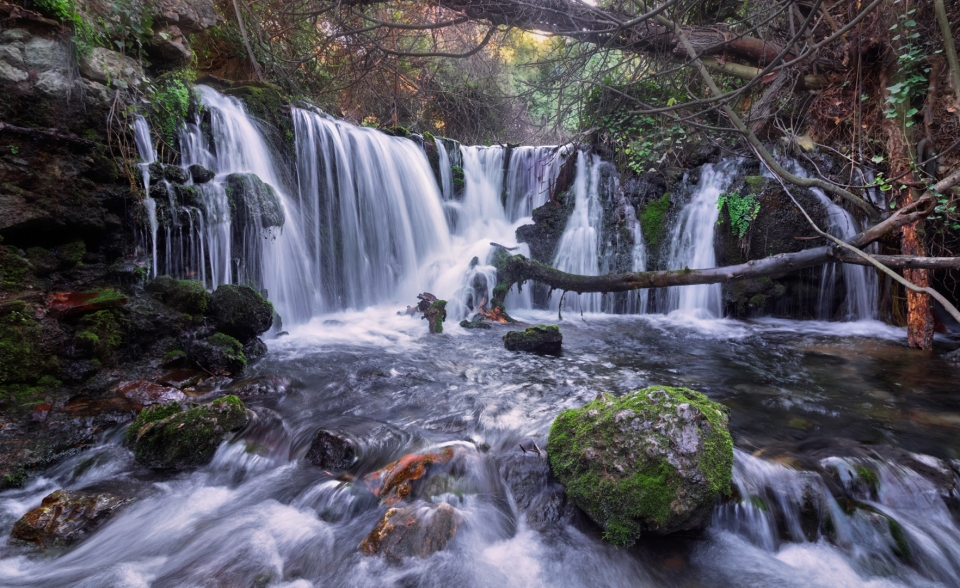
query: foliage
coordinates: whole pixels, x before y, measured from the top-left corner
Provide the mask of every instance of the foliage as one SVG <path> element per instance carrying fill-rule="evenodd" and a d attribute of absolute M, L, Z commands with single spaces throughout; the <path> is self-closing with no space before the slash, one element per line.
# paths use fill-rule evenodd
<path fill-rule="evenodd" d="M 886 118 L 896 118 L 901 108 L 906 109 L 904 113 L 904 124 L 908 128 L 914 124 L 913 117 L 918 114 L 919 110 L 910 106 L 913 99 L 923 96 L 927 83 L 927 77 L 931 69 L 927 65 L 927 55 L 919 43 L 920 33 L 916 31 L 917 23 L 912 17 L 916 12 L 917 8 L 910 8 L 905 13 L 898 15 L 898 21 L 890 28 L 898 33 L 891 39 L 895 43 L 902 41 L 897 51 L 897 63 L 898 71 L 896 83 L 888 87 Z"/>
<path fill-rule="evenodd" d="M 742 195 L 738 193 L 724 193 L 719 196 L 717 203 L 718 209 L 722 210 L 725 205 L 731 222 L 733 233 L 737 238 L 743 238 L 748 230 L 751 223 L 756 219 L 760 209 L 760 203 L 752 194 Z"/>
<path fill-rule="evenodd" d="M 664 235 L 666 228 L 666 217 L 670 204 L 670 193 L 665 193 L 660 199 L 651 201 L 644 207 L 639 216 L 643 236 L 652 248 L 655 248 L 660 242 Z"/>
<path fill-rule="evenodd" d="M 147 101 L 150 106 L 150 113 L 153 126 L 158 130 L 161 137 L 169 146 L 174 144 L 176 135 L 181 123 L 188 115 L 191 103 L 194 99 L 192 85 L 196 75 L 192 70 L 185 69 L 173 72 L 160 77 L 155 83 L 146 84 L 144 90 L 148 97 Z"/>

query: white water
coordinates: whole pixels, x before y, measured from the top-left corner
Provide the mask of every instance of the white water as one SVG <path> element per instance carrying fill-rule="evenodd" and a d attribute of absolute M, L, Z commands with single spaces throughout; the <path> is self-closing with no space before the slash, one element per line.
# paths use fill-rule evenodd
<path fill-rule="evenodd" d="M 134 123 L 135 137 L 135 143 L 142 162 L 139 164 L 145 192 L 144 207 L 148 216 L 148 222 L 150 230 L 152 263 L 151 264 L 151 275 L 156 278 L 157 272 L 157 242 L 158 222 L 156 212 L 156 203 L 150 195 L 150 176 L 149 165 L 156 161 L 156 153 L 151 138 L 149 127 L 143 116 L 136 114 Z"/>
<path fill-rule="evenodd" d="M 878 299 L 879 285 L 876 270 L 870 267 L 851 264 L 830 263 L 823 265 L 818 310 L 819 318 L 826 320 L 837 318 L 849 321 L 876 319 L 878 312 Z M 846 240 L 856 235 L 862 227 L 847 210 L 835 203 L 820 188 L 810 188 L 811 192 L 821 201 L 827 212 L 826 226 L 821 229 L 836 237 Z M 790 159 L 783 162 L 790 172 L 801 177 L 810 177 L 809 173 L 795 160 Z M 844 288 L 844 299 L 838 310 L 834 308 L 835 289 L 839 284 Z"/>
<path fill-rule="evenodd" d="M 691 201 L 682 211 L 677 225 L 673 230 L 668 261 L 668 269 L 702 269 L 715 267 L 714 234 L 720 211 L 717 205 L 718 199 L 740 172 L 739 161 L 727 161 L 717 165 L 708 164 L 703 166 L 700 180 Z M 721 284 L 671 287 L 668 293 L 668 311 L 694 315 L 700 318 L 722 318 Z"/>
<path fill-rule="evenodd" d="M 576 173 L 573 189 L 575 205 L 556 251 L 552 266 L 564 272 L 588 276 L 599 276 L 600 266 L 599 250 L 601 235 L 601 224 L 603 212 L 600 200 L 601 167 L 603 163 L 597 155 L 578 151 Z M 580 312 L 600 312 L 602 302 L 600 293 L 588 293 L 584 294 L 553 292 L 551 296 L 551 307 L 558 310 L 562 300 L 564 309 Z"/>

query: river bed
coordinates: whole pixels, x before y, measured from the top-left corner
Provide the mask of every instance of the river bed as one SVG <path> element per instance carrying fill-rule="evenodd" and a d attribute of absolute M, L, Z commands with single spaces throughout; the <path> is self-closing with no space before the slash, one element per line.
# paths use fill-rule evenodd
<path fill-rule="evenodd" d="M 0 586 L 496 586 L 960 586 L 960 531 L 957 490 L 920 475 L 927 467 L 956 482 L 960 455 L 960 367 L 905 346 L 905 330 L 874 322 L 696 320 L 682 315 L 620 316 L 564 313 L 562 354 L 555 357 L 504 351 L 500 339 L 506 327 L 468 331 L 449 323 L 443 335 L 428 335 L 425 321 L 396 314 L 396 307 L 375 308 L 320 316 L 269 342 L 270 353 L 245 374 L 272 383 L 267 393 L 244 400 L 257 419 L 220 448 L 211 465 L 189 472 L 158 474 L 136 465 L 119 428 L 104 436 L 98 446 L 68 458 L 29 480 L 24 488 L 0 493 L 0 532 L 8 534 L 15 520 L 55 489 L 106 491 L 137 499 L 85 540 L 73 547 L 40 549 L 10 540 L 0 547 Z M 581 406 L 601 393 L 620 394 L 653 384 L 691 387 L 730 407 L 735 451 L 735 498 L 716 507 L 713 522 L 701 535 L 643 539 L 630 549 L 604 544 L 597 529 L 582 520 L 542 534 L 530 528 L 498 478 L 491 460 L 530 436 L 544 446 L 551 422 L 562 409 Z M 318 427 L 351 431 L 367 440 L 358 473 L 369 472 L 409 452 L 446 443 L 464 444 L 474 452 L 463 475 L 469 489 L 443 495 L 457 508 L 463 522 L 444 552 L 397 562 L 362 555 L 356 547 L 388 508 L 302 459 Z M 855 469 L 863 465 L 877 473 L 877 487 L 856 498 L 867 506 L 851 510 L 835 500 L 838 486 L 857 496 Z M 527 322 L 557 322 L 555 313 L 529 311 L 518 313 Z M 910 550 L 890 539 L 895 520 Z M 938 339 L 942 349 L 956 347 L 960 340 Z"/>

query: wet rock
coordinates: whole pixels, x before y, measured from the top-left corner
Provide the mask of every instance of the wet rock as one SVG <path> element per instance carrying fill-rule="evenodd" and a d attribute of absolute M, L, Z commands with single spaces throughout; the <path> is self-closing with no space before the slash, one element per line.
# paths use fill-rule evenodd
<path fill-rule="evenodd" d="M 416 557 L 425 558 L 434 553 L 443 550 L 456 532 L 459 519 L 456 509 L 446 503 L 440 503 L 435 506 L 411 505 L 401 508 L 392 508 L 388 510 L 374 528 L 360 544 L 360 551 L 367 555 L 381 554 L 392 560 L 399 560 L 405 557 Z"/>
<path fill-rule="evenodd" d="M 168 276 L 159 276 L 146 285 L 146 290 L 153 293 L 166 304 L 182 312 L 193 315 L 203 315 L 207 311 L 210 304 L 211 297 L 201 282 L 197 280 L 178 280 Z"/>
<path fill-rule="evenodd" d="M 120 383 L 117 388 L 117 394 L 132 403 L 142 407 L 150 406 L 156 404 L 166 404 L 183 401 L 187 397 L 178 389 L 173 387 L 165 386 L 146 380 L 126 381 Z"/>
<path fill-rule="evenodd" d="M 206 183 L 214 179 L 216 173 L 198 164 L 193 164 L 189 166 L 188 170 L 195 184 L 201 184 Z"/>
<path fill-rule="evenodd" d="M 558 325 L 535 325 L 523 331 L 509 331 L 503 336 L 504 346 L 509 351 L 524 351 L 542 353 L 557 353 L 561 351 L 562 337 Z"/>
<path fill-rule="evenodd" d="M 263 357 L 268 351 L 266 344 L 258 337 L 254 337 L 243 346 L 243 351 L 246 358 L 250 361 Z"/>
<path fill-rule="evenodd" d="M 605 530 L 604 537 L 615 544 L 626 545 L 642 534 L 659 535 L 700 528 L 708 521 L 717 495 L 729 493 L 733 459 L 732 440 L 727 429 L 728 418 L 726 408 L 689 389 L 655 386 L 633 392 L 621 398 L 601 397 L 579 409 L 563 411 L 552 424 L 547 448 L 553 473 L 565 487 L 570 499 Z"/>
<path fill-rule="evenodd" d="M 191 178 L 190 172 L 186 169 L 175 165 L 166 165 L 163 170 L 163 177 L 168 181 L 175 184 L 186 184 Z"/>
<path fill-rule="evenodd" d="M 212 297 L 210 308 L 212 317 L 217 330 L 243 342 L 247 341 L 266 331 L 271 327 L 274 313 L 272 304 L 251 288 L 247 286 L 237 286 L 224 284 L 217 288 Z"/>
<path fill-rule="evenodd" d="M 185 34 L 194 34 L 215 26 L 223 20 L 216 8 L 214 3 L 210 0 L 157 0 L 152 6 L 154 20 L 159 23 L 176 25 Z"/>
<path fill-rule="evenodd" d="M 357 459 L 357 448 L 355 442 L 341 433 L 319 429 L 315 435 L 305 457 L 312 464 L 326 470 L 337 471 L 344 471 L 350 468 Z"/>
<path fill-rule="evenodd" d="M 106 289 L 83 292 L 63 292 L 51 294 L 47 299 L 47 305 L 49 310 L 58 316 L 64 318 L 122 306 L 128 303 L 127 297 L 113 290 Z"/>
<path fill-rule="evenodd" d="M 513 496 L 517 506 L 520 511 L 526 510 L 537 496 L 547 487 L 550 474 L 550 466 L 546 455 L 531 451 L 525 451 L 518 448 L 496 457 L 499 474 Z"/>
<path fill-rule="evenodd" d="M 34 542 L 43 547 L 48 543 L 59 545 L 67 545 L 75 542 L 90 534 L 128 500 L 120 497 L 108 494 L 88 494 L 58 490 L 43 498 L 41 505 L 29 511 L 14 524 L 11 537 L 25 541 Z"/>
<path fill-rule="evenodd" d="M 289 388 L 292 382 L 290 378 L 280 375 L 269 375 L 250 378 L 235 382 L 229 386 L 226 390 L 242 398 L 246 398 L 256 396 L 282 394 Z"/>
<path fill-rule="evenodd" d="M 462 328 L 469 329 L 488 329 L 492 328 L 490 323 L 484 320 L 484 317 L 478 313 L 471 321 L 466 320 L 462 320 L 459 324 Z"/>
<path fill-rule="evenodd" d="M 219 445 L 227 433 L 240 429 L 247 424 L 248 418 L 244 404 L 235 396 L 227 396 L 209 403 L 184 410 L 177 404 L 151 406 L 142 411 L 127 430 L 127 441 L 132 445 L 136 462 L 154 469 L 177 469 L 205 465 L 211 461 Z"/>
<path fill-rule="evenodd" d="M 526 510 L 526 520 L 529 527 L 537 532 L 544 532 L 554 529 L 563 521 L 572 518 L 572 506 L 568 503 L 566 491 L 562 485 L 553 483 L 534 497 Z"/>
<path fill-rule="evenodd" d="M 960 349 L 955 350 L 955 351 L 948 353 L 943 356 L 943 359 L 951 363 L 960 364 Z"/>
<path fill-rule="evenodd" d="M 159 380 L 160 383 L 181 390 L 188 387 L 195 386 L 200 380 L 204 378 L 207 374 L 201 371 L 193 369 L 175 369 L 163 375 Z"/>
<path fill-rule="evenodd" d="M 554 256 L 567 224 L 569 218 L 573 211 L 575 198 L 568 192 L 557 195 L 556 200 L 549 201 L 532 211 L 532 217 L 534 224 L 520 226 L 516 231 L 517 243 L 527 243 L 530 248 L 530 258 L 548 264 L 553 262 Z"/>
<path fill-rule="evenodd" d="M 161 61 L 167 67 L 172 67 L 188 65 L 194 55 L 187 39 L 178 26 L 170 25 L 156 32 L 151 38 L 149 47 L 151 58 Z"/>
<path fill-rule="evenodd" d="M 222 333 L 216 333 L 208 338 L 191 344 L 187 356 L 202 369 L 211 374 L 218 375 L 238 374 L 246 367 L 247 361 L 242 344 L 235 338 Z"/>
<path fill-rule="evenodd" d="M 431 466 L 438 464 L 444 464 L 453 459 L 455 452 L 454 447 L 448 446 L 435 451 L 420 453 L 409 454 L 377 471 L 364 476 L 362 484 L 385 504 L 393 504 L 409 496 L 413 489 L 413 481 L 423 478 L 428 472 Z"/>

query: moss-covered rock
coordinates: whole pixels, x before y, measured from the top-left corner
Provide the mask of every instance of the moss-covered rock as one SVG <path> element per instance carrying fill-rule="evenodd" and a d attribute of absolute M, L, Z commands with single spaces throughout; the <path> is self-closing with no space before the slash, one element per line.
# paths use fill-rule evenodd
<path fill-rule="evenodd" d="M 245 342 L 266 331 L 271 327 L 274 313 L 272 304 L 256 291 L 247 286 L 221 285 L 212 296 L 210 309 L 217 330 Z"/>
<path fill-rule="evenodd" d="M 195 342 L 190 346 L 189 359 L 198 365 L 209 373 L 225 375 L 234 375 L 243 371 L 247 364 L 247 360 L 244 350 L 244 346 L 235 338 L 222 333 L 216 333 L 206 339 Z"/>
<path fill-rule="evenodd" d="M 127 440 L 132 444 L 135 458 L 138 463 L 154 469 L 178 469 L 205 465 L 211 461 L 219 445 L 227 433 L 240 429 L 247 424 L 248 419 L 244 405 L 236 396 L 226 396 L 210 403 L 183 410 L 177 404 L 151 406 L 142 411 L 128 429 Z"/>
<path fill-rule="evenodd" d="M 159 276 L 149 283 L 146 289 L 159 297 L 161 301 L 181 312 L 193 315 L 202 315 L 207 312 L 210 302 L 210 295 L 199 280 L 178 280 L 168 276 Z"/>
<path fill-rule="evenodd" d="M 163 177 L 168 181 L 177 184 L 184 184 L 190 181 L 191 175 L 187 169 L 174 165 L 169 165 L 164 167 L 163 172 Z"/>
<path fill-rule="evenodd" d="M 562 338 L 558 325 L 536 325 L 521 331 L 509 331 L 503 337 L 504 345 L 507 350 L 514 351 L 523 351 L 545 353 L 557 353 L 561 350 Z"/>
<path fill-rule="evenodd" d="M 660 246 L 661 241 L 666 233 L 668 213 L 670 206 L 670 193 L 665 193 L 658 199 L 652 201 L 645 205 L 638 215 L 641 226 L 642 233 L 648 245 L 648 249 L 655 250 Z"/>
<path fill-rule="evenodd" d="M 195 184 L 202 184 L 211 181 L 215 176 L 216 173 L 199 164 L 191 164 L 188 169 Z"/>
<path fill-rule="evenodd" d="M 115 312 L 111 310 L 101 310 L 85 316 L 80 320 L 80 330 L 76 332 L 76 337 L 81 346 L 93 355 L 97 359 L 104 364 L 111 365 L 114 360 L 114 354 L 122 342 L 122 329 Z"/>
<path fill-rule="evenodd" d="M 628 545 L 643 533 L 659 535 L 702 527 L 709 519 L 717 495 L 729 493 L 733 461 L 732 439 L 727 429 L 727 409 L 690 389 L 655 386 L 633 392 L 621 398 L 601 397 L 579 409 L 563 411 L 551 426 L 548 443 L 548 453 L 553 472 L 565 487 L 570 498 L 605 530 L 604 537 L 616 545 Z"/>
<path fill-rule="evenodd" d="M 531 259 L 548 264 L 552 263 L 558 246 L 566 227 L 569 218 L 573 211 L 575 198 L 571 192 L 557 195 L 556 200 L 549 201 L 532 211 L 533 224 L 520 226 L 516 231 L 517 242 L 529 244 Z"/>
<path fill-rule="evenodd" d="M 429 321 L 429 333 L 443 333 L 443 323 L 446 318 L 446 300 L 434 300 L 424 313 L 423 318 Z"/>
<path fill-rule="evenodd" d="M 41 323 L 36 319 L 33 308 L 17 300 L 4 303 L 3 311 L 0 315 L 0 401 L 8 401 L 18 406 L 28 404 L 41 396 L 45 388 L 55 384 L 53 374 L 58 370 L 59 364 L 45 339 Z"/>

